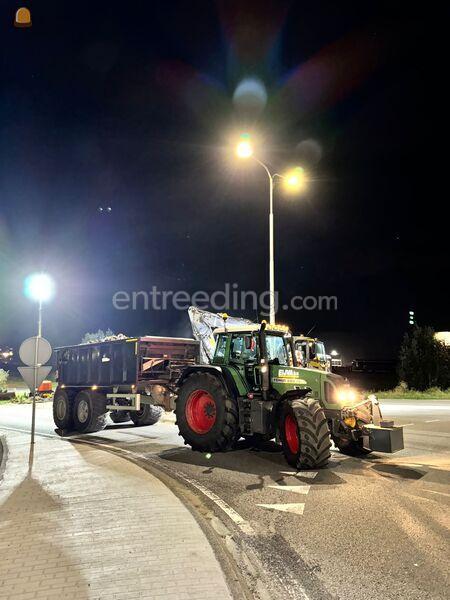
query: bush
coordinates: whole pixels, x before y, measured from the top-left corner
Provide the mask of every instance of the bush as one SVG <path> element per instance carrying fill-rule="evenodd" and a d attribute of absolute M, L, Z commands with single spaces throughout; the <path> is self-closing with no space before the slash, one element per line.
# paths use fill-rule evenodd
<path fill-rule="evenodd" d="M 450 348 L 435 339 L 432 327 L 416 327 L 405 335 L 400 351 L 399 360 L 399 374 L 402 381 L 406 382 L 409 389 L 424 391 L 430 388 L 446 389 L 450 387 Z"/>

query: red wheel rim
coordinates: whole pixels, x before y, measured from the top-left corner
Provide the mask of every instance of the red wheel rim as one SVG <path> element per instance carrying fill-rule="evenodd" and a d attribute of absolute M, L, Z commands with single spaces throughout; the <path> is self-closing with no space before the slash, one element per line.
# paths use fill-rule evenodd
<path fill-rule="evenodd" d="M 210 431 L 216 421 L 216 404 L 212 396 L 207 392 L 203 390 L 197 390 L 191 393 L 187 401 L 185 412 L 187 422 L 190 428 L 195 432 L 199 434 L 204 434 Z"/>
<path fill-rule="evenodd" d="M 297 454 L 300 446 L 297 423 L 294 417 L 290 414 L 288 414 L 285 419 L 285 425 L 284 423 L 286 441 L 290 451 L 294 454 Z"/>

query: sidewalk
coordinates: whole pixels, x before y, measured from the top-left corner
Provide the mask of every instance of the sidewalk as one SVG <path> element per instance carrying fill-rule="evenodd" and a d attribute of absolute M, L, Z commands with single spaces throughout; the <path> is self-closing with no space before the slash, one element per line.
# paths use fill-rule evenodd
<path fill-rule="evenodd" d="M 219 564 L 207 539 L 191 514 L 171 491 L 151 474 L 122 458 L 92 447 L 44 437 L 36 437 L 33 465 L 29 467 L 29 435 L 10 432 L 4 432 L 7 442 L 6 468 L 0 483 L 0 596 L 2 600 L 57 599 L 72 600 L 134 599 L 141 598 L 177 600 L 232 599 Z"/>

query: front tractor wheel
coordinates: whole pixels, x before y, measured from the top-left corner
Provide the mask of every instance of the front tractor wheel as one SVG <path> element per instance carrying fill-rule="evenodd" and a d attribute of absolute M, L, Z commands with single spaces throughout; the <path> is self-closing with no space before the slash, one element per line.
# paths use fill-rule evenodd
<path fill-rule="evenodd" d="M 231 450 L 238 436 L 238 407 L 235 399 L 229 395 L 220 380 L 216 377 L 208 373 L 194 373 L 187 378 L 180 389 L 176 403 L 175 413 L 180 434 L 193 450 L 214 452 Z"/>
<path fill-rule="evenodd" d="M 325 467 L 330 457 L 330 433 L 324 412 L 318 401 L 313 398 L 308 397 L 285 402 L 281 412 L 280 425 L 280 436 L 284 455 L 288 463 L 296 469 L 313 469 Z"/>

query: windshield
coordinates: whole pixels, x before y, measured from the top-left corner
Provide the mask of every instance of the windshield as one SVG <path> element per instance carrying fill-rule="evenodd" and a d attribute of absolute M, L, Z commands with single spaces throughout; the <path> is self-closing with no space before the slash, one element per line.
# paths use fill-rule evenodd
<path fill-rule="evenodd" d="M 317 342 L 316 345 L 316 355 L 319 360 L 326 360 L 326 356 L 324 344 L 321 342 Z"/>
<path fill-rule="evenodd" d="M 269 363 L 282 365 L 286 366 L 290 366 L 291 362 L 287 351 L 284 337 L 279 335 L 272 335 L 268 334 L 266 337 L 267 357 Z"/>

